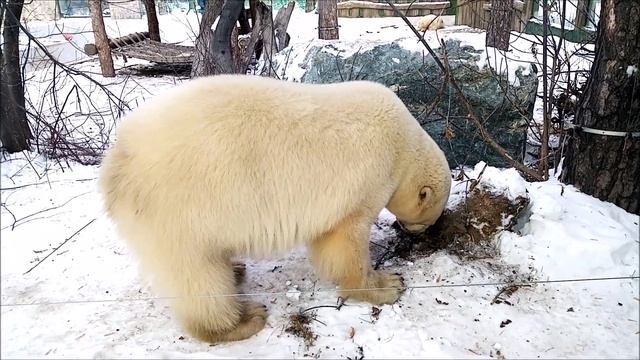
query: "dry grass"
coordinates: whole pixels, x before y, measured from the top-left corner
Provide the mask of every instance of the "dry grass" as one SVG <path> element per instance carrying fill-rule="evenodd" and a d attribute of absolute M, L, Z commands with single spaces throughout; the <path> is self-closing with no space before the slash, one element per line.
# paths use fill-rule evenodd
<path fill-rule="evenodd" d="M 313 346 L 318 336 L 313 332 L 310 325 L 313 320 L 315 320 L 315 312 L 298 312 L 300 313 L 291 314 L 289 317 L 289 322 L 287 328 L 285 328 L 285 332 L 286 332 L 303 339 L 307 348 Z"/>

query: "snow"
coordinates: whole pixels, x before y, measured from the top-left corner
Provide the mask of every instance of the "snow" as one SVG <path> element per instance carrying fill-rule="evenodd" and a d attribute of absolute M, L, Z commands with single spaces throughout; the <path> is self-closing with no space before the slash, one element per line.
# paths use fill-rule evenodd
<path fill-rule="evenodd" d="M 629 65 L 626 70 L 627 76 L 630 77 L 634 75 L 638 70 L 638 68 L 634 65 Z"/>
<path fill-rule="evenodd" d="M 487 166 L 485 162 L 478 162 L 471 171 L 467 171 L 467 175 L 473 179 L 480 179 L 477 188 L 489 191 L 493 193 L 506 195 L 508 199 L 513 201 L 520 196 L 526 196 L 526 183 L 514 168 L 501 169 Z M 464 194 L 465 189 L 465 183 L 458 183 L 453 185 L 452 193 L 456 194 Z"/>
<path fill-rule="evenodd" d="M 340 18 L 340 42 L 316 39 L 316 29 L 307 25 L 310 23 L 317 24 L 317 15 L 311 13 L 295 12 L 290 24 L 292 36 L 289 46 L 276 59 L 287 61 L 286 79 L 292 81 L 300 81 L 306 70 L 299 66 L 304 63 L 307 49 L 312 46 L 333 45 L 335 49 L 335 54 L 344 57 L 348 57 L 358 52 L 369 50 L 382 43 L 395 42 L 407 50 L 428 54 L 424 46 L 401 20 L 396 18 L 384 18 L 363 20 L 358 18 Z M 529 63 L 536 63 L 536 58 L 528 49 L 532 42 L 537 41 L 535 36 L 527 35 L 513 34 L 512 47 L 517 50 L 511 52 L 507 55 L 492 48 L 485 46 L 485 32 L 470 28 L 466 26 L 457 26 L 453 24 L 454 20 L 453 16 L 444 16 L 446 27 L 435 31 L 431 30 L 424 33 L 424 39 L 432 49 L 438 49 L 442 40 L 447 41 L 451 40 L 460 41 L 461 46 L 470 46 L 481 52 L 476 62 L 479 69 L 489 66 L 501 74 L 506 74 L 512 84 L 518 85 L 517 70 L 522 71 L 524 75 L 529 73 Z M 418 18 L 409 18 L 414 25 Z M 397 63 L 402 59 L 392 60 Z"/>
<path fill-rule="evenodd" d="M 371 305 L 350 301 L 339 311 L 329 307 L 316 310 L 317 321 L 311 325 L 319 340 L 309 349 L 305 349 L 302 341 L 284 332 L 288 315 L 309 307 L 336 304 L 335 285 L 316 279 L 301 248 L 284 257 L 261 262 L 247 261 L 248 281 L 243 290 L 270 307 L 267 328 L 249 340 L 211 347 L 192 339 L 175 323 L 165 300 L 155 298 L 148 285 L 140 279 L 134 260 L 104 215 L 95 187 L 96 167 L 75 165 L 72 171 L 49 167 L 46 178 L 38 179 L 27 161 L 40 171 L 47 165 L 41 157 L 26 159 L 22 154 L 2 163 L 2 188 L 31 185 L 2 192 L 2 357 L 69 357 L 126 358 L 135 357 L 288 358 L 306 355 L 333 358 L 357 355 L 360 345 L 366 358 L 457 358 L 486 357 L 497 352 L 496 343 L 501 344 L 501 353 L 508 357 L 599 357 L 632 358 L 638 354 L 638 279 L 537 285 L 519 289 L 509 300 L 514 306 L 490 303 L 498 291 L 497 285 L 442 288 L 416 288 L 407 291 L 396 306 L 382 306 L 378 321 L 371 318 Z M 512 169 L 486 168 L 478 185 L 513 197 L 528 195 L 532 204 L 519 231 L 502 233 L 499 237 L 501 259 L 467 262 L 443 252 L 412 262 L 389 261 L 385 268 L 402 272 L 409 286 L 452 284 L 476 284 L 505 281 L 511 268 L 519 277 L 530 274 L 541 280 L 638 275 L 638 218 L 612 205 L 586 195 L 553 179 L 542 183 L 527 183 Z M 379 220 L 383 230 L 372 227 L 372 242 L 380 241 L 394 216 L 384 209 Z M 97 219 L 27 275 L 23 273 L 92 219 Z M 18 222 L 12 231 L 13 215 L 19 219 L 42 210 L 59 206 Z M 481 163 L 466 172 L 476 178 L 485 165 Z M 508 319 L 513 321 L 502 329 L 499 324 Z M 456 181 L 454 195 L 464 185 Z M 347 335 L 352 327 L 355 333 L 351 340 Z"/>
<path fill-rule="evenodd" d="M 4 157 L 0 165 L 1 200 L 0 229 L 1 317 L 0 358 L 251 358 L 490 358 L 637 358 L 639 351 L 639 217 L 559 182 L 553 175 L 549 181 L 528 183 L 513 169 L 499 169 L 480 163 L 464 171 L 469 178 L 479 178 L 478 187 L 513 198 L 528 196 L 531 203 L 516 228 L 497 235 L 500 257 L 493 259 L 465 260 L 442 251 L 410 262 L 394 258 L 383 263 L 384 270 L 401 272 L 409 288 L 397 304 L 381 306 L 379 315 L 374 316 L 371 305 L 349 300 L 339 309 L 324 307 L 313 310 L 317 320 L 310 327 L 318 337 L 314 346 L 306 348 L 303 340 L 285 332 L 289 315 L 314 306 L 337 304 L 335 284 L 316 278 L 302 248 L 295 249 L 287 255 L 263 261 L 247 260 L 247 279 L 241 289 L 246 298 L 267 304 L 269 315 L 265 329 L 246 341 L 209 346 L 190 337 L 174 320 L 166 299 L 158 298 L 138 273 L 136 262 L 106 217 L 96 187 L 97 167 L 61 163 L 30 152 Z M 406 30 L 398 19 L 340 19 L 342 38 L 355 42 L 358 38 L 390 40 L 400 38 Z M 181 80 L 169 77 L 141 78 L 126 82 L 97 78 L 135 104 L 178 84 Z M 296 10 L 292 19 L 292 42 L 308 43 L 316 31 L 311 25 L 316 15 Z M 624 277 L 605 281 L 543 282 L 520 288 L 508 298 L 509 303 L 492 303 L 503 283 L 597 278 Z M 187 39 L 188 19 L 169 15 L 160 17 L 166 35 Z M 385 209 L 372 229 L 371 242 L 382 243 L 395 217 Z M 483 44 L 484 33 L 464 32 L 456 35 L 453 27 L 439 31 L 437 36 L 457 36 L 469 43 Z M 39 95 L 49 72 L 36 69 L 27 90 Z M 449 206 L 462 201 L 469 182 L 455 180 Z M 144 19 L 121 21 L 116 25 L 124 34 L 137 27 L 144 30 Z M 103 94 L 93 89 L 92 97 L 99 104 L 106 103 Z M 96 72 L 95 62 L 77 65 Z M 48 255 L 52 254 L 30 272 L 26 272 Z"/>

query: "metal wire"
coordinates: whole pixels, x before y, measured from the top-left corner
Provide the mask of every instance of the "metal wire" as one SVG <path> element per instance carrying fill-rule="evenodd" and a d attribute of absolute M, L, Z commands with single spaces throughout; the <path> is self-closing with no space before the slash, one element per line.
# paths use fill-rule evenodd
<path fill-rule="evenodd" d="M 52 302 L 12 303 L 1 303 L 0 307 L 44 306 L 50 305 L 84 304 L 107 303 L 117 303 L 162 300 L 168 300 L 184 298 L 207 298 L 240 297 L 267 296 L 284 295 L 293 292 L 304 294 L 334 292 L 338 289 L 333 288 L 331 289 L 319 289 L 311 291 L 305 290 L 306 291 L 295 290 L 272 292 L 242 293 L 230 294 L 217 294 L 186 296 L 174 296 L 134 298 L 106 299 L 71 300 Z M 640 276 L 618 276 L 616 277 L 599 277 L 568 279 L 501 282 L 470 283 L 464 284 L 428 284 L 407 286 L 402 289 L 409 290 L 469 287 L 500 286 L 527 286 L 541 284 L 563 283 L 592 282 L 620 280 L 639 280 Z M 361 291 L 371 291 L 401 289 L 395 287 L 382 287 L 380 288 L 340 289 L 342 293 Z"/>

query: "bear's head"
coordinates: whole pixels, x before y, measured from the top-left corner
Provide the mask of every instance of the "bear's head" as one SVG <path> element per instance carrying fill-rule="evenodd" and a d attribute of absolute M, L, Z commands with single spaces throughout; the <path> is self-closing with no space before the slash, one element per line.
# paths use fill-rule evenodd
<path fill-rule="evenodd" d="M 442 214 L 448 201 L 452 182 L 450 169 L 443 153 L 438 149 L 433 149 L 434 155 L 412 160 L 411 165 L 405 168 L 405 172 L 397 188 L 386 207 L 390 212 L 394 214 L 402 227 L 406 230 L 413 233 L 422 232 L 435 223 Z"/>

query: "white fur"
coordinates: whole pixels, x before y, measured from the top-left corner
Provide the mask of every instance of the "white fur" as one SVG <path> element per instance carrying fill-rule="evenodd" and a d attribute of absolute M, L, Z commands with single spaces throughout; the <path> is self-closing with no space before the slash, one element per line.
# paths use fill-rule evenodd
<path fill-rule="evenodd" d="M 326 85 L 300 84 L 259 77 L 226 75 L 193 80 L 149 101 L 124 119 L 118 130 L 118 139 L 103 161 L 100 182 L 108 212 L 122 235 L 136 252 L 144 268 L 154 276 L 158 287 L 169 295 L 187 297 L 174 301 L 174 307 L 183 324 L 196 336 L 209 341 L 225 341 L 245 338 L 262 329 L 266 312 L 256 304 L 239 302 L 233 297 L 205 299 L 193 297 L 235 292 L 234 274 L 230 258 L 237 255 L 264 257 L 288 250 L 297 245 L 308 244 L 318 273 L 340 282 L 342 289 L 401 285 L 399 277 L 371 270 L 368 255 L 369 227 L 385 206 L 406 224 L 430 225 L 439 217 L 447 200 L 451 183 L 449 168 L 442 152 L 393 93 L 382 85 L 363 81 Z M 351 294 L 356 298 L 378 303 L 394 302 L 399 292 L 371 291 Z"/>

